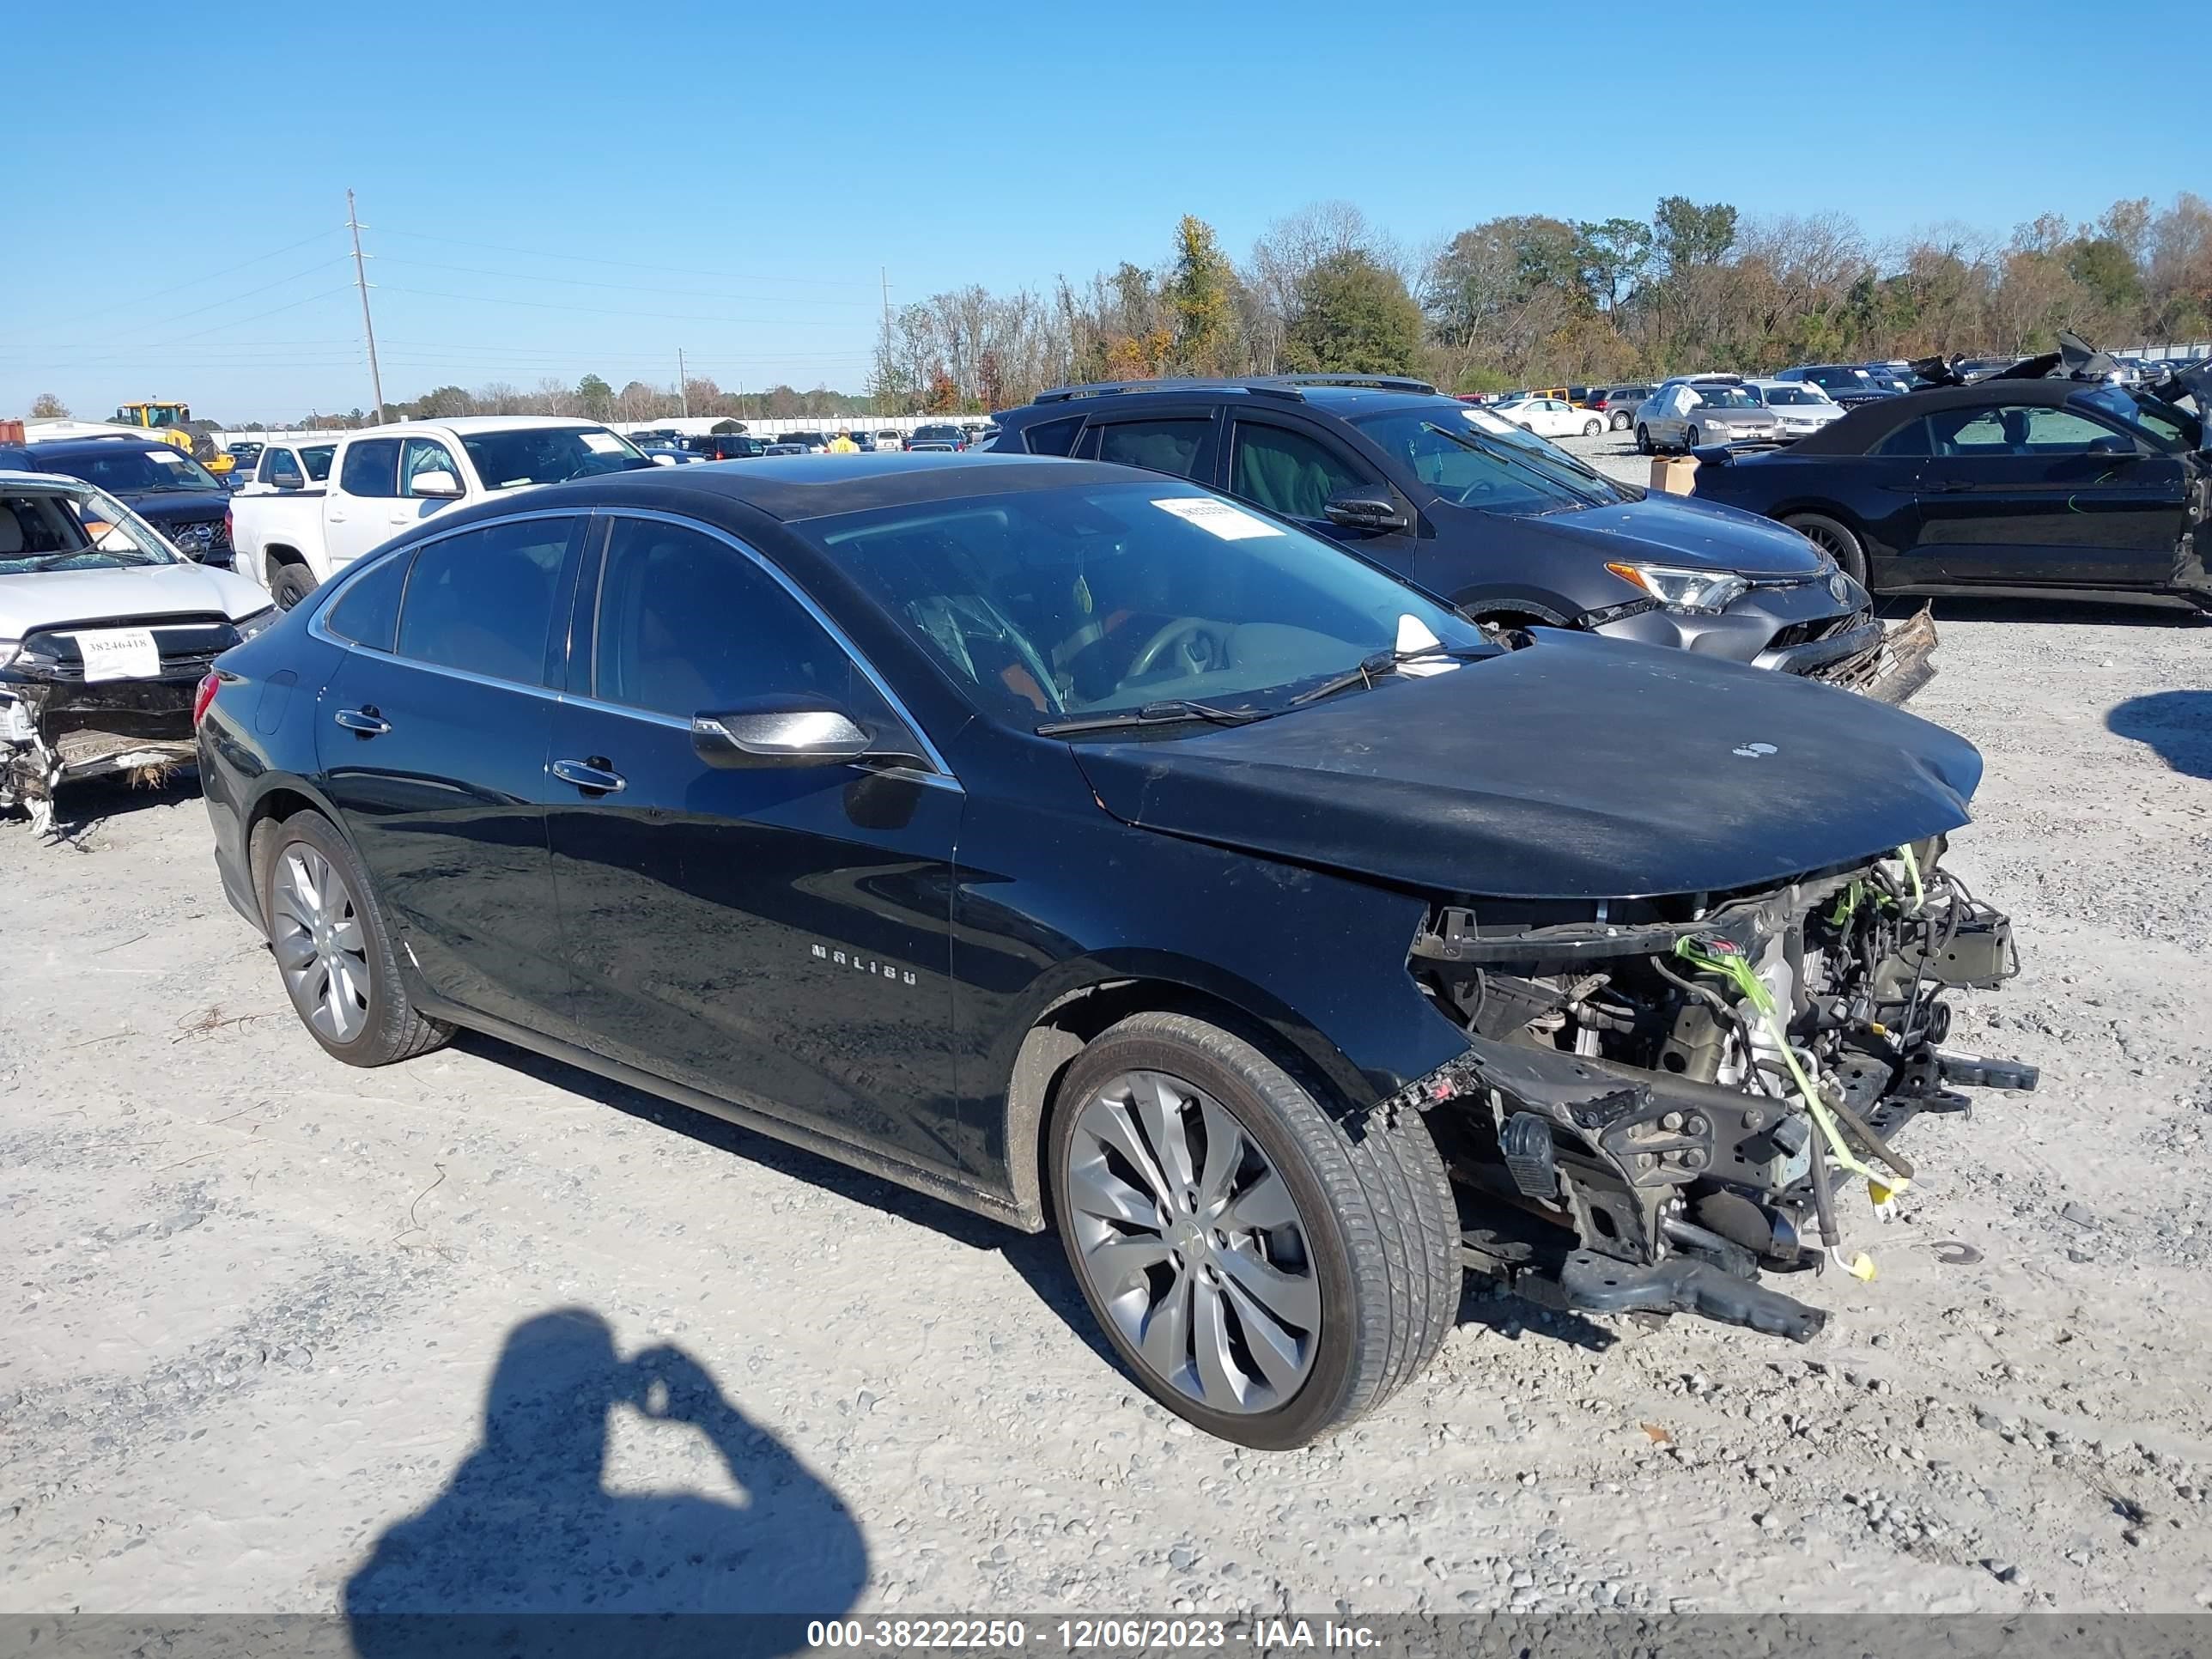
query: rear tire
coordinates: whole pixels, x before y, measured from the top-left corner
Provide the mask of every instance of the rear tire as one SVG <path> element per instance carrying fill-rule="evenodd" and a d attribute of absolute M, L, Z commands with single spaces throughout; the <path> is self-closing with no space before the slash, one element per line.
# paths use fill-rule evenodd
<path fill-rule="evenodd" d="M 1636 428 L 1636 447 L 1638 453 L 1648 456 L 1655 453 L 1647 426 L 1639 423 Z"/>
<path fill-rule="evenodd" d="M 1100 1034 L 1073 1062 L 1059 1091 L 1048 1149 L 1053 1215 L 1085 1299 L 1125 1366 L 1151 1397 L 1212 1435 L 1269 1450 L 1298 1447 L 1346 1426 L 1384 1402 L 1428 1364 L 1452 1325 L 1462 1287 L 1456 1212 L 1442 1161 L 1418 1113 L 1375 1111 L 1345 1126 L 1333 1120 L 1310 1086 L 1243 1037 L 1194 1017 L 1157 1012 L 1132 1016 Z"/>
<path fill-rule="evenodd" d="M 1844 572 L 1871 592 L 1866 553 L 1859 537 L 1848 526 L 1825 514 L 1801 514 L 1788 517 L 1784 522 L 1800 532 L 1832 557 Z"/>
<path fill-rule="evenodd" d="M 430 1051 L 449 1042 L 453 1027 L 415 1011 L 406 992 L 388 927 L 354 850 L 325 816 L 308 809 L 287 818 L 269 842 L 256 881 L 264 921 L 286 994 L 309 1033 L 334 1058 L 361 1067 L 380 1066 Z"/>
<path fill-rule="evenodd" d="M 270 580 L 270 590 L 273 600 L 280 610 L 289 611 L 311 594 L 318 585 L 307 568 L 302 564 L 288 562 L 279 566 Z"/>

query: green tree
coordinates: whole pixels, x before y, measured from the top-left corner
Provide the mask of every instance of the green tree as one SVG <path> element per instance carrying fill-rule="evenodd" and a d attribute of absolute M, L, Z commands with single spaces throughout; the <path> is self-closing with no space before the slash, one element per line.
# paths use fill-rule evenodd
<path fill-rule="evenodd" d="M 1692 267 L 1716 264 L 1724 258 L 1735 243 L 1737 227 L 1737 209 L 1727 204 L 1695 204 L 1680 195 L 1662 198 L 1656 207 L 1652 225 L 1653 252 L 1669 276 Z"/>
<path fill-rule="evenodd" d="M 1173 324 L 1176 361 L 1189 372 L 1202 374 L 1226 374 L 1235 368 L 1239 339 L 1236 273 L 1229 259 L 1220 251 L 1212 228 L 1194 216 L 1185 215 L 1177 226 L 1174 263 L 1162 295 Z"/>
<path fill-rule="evenodd" d="M 1576 228 L 1576 261 L 1581 278 L 1603 309 L 1611 310 L 1620 303 L 1625 289 L 1632 289 L 1650 263 L 1653 249 L 1653 230 L 1645 222 L 1616 216 L 1601 222 L 1582 222 Z"/>
<path fill-rule="evenodd" d="M 32 417 L 42 419 L 64 419 L 70 417 L 70 409 L 54 393 L 48 392 L 38 394 L 31 405 L 30 413 Z"/>
<path fill-rule="evenodd" d="M 596 374 L 586 374 L 578 383 L 574 394 L 586 417 L 605 420 L 611 412 L 614 392 L 610 384 Z"/>
<path fill-rule="evenodd" d="M 2136 264 L 2122 241 L 2108 236 L 2079 239 L 2068 252 L 2065 263 L 2069 275 L 2106 307 L 2115 311 L 2135 307 L 2142 298 L 2142 286 Z"/>
<path fill-rule="evenodd" d="M 1285 359 L 1294 369 L 1355 374 L 1411 374 L 1418 368 L 1422 343 L 1423 317 L 1401 278 L 1362 250 L 1346 248 L 1318 261 L 1298 287 L 1296 312 L 1286 331 Z"/>

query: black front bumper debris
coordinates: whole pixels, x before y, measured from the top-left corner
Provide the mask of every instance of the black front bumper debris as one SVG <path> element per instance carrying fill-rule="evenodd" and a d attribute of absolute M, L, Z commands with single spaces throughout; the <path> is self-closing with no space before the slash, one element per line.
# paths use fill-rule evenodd
<path fill-rule="evenodd" d="M 1826 1325 L 1826 1314 L 1748 1279 L 1735 1277 L 1708 1263 L 1678 1255 L 1644 1267 L 1577 1249 L 1568 1255 L 1558 1277 L 1568 1308 L 1610 1315 L 1634 1311 L 1690 1313 L 1801 1342 L 1811 1340 Z"/>

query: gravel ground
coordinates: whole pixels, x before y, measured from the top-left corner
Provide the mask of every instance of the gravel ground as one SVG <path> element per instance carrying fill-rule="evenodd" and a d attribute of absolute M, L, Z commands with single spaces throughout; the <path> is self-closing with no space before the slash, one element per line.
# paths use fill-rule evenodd
<path fill-rule="evenodd" d="M 1376 1419 L 1302 1454 L 1249 1454 L 1200 1437 L 1144 1401 L 1105 1358 L 1051 1240 L 1025 1238 L 487 1040 L 372 1074 L 328 1061 L 294 1024 L 265 954 L 219 896 L 196 795 L 93 790 L 74 846 L 0 824 L 0 1193 L 9 1261 L 0 1377 L 0 1611 L 299 1611 L 471 1605 L 919 1611 L 1395 1609 L 2187 1610 L 2212 1604 L 2212 928 L 2203 892 L 2212 848 L 2212 631 L 2160 613 L 1942 607 L 1941 674 L 1916 706 L 1983 746 L 1990 775 L 1954 863 L 2016 919 L 2025 973 L 2004 993 L 1963 997 L 1958 1042 L 2042 1066 L 2039 1095 L 1988 1097 L 1969 1122 L 1929 1121 L 1908 1142 L 1924 1175 L 1873 1247 L 1879 1282 L 1820 1279 L 1803 1291 L 1836 1316 L 1808 1347 L 1680 1319 L 1662 1328 L 1556 1319 L 1474 1289 L 1438 1364 Z M 1617 439 L 1577 446 L 1640 477 Z"/>

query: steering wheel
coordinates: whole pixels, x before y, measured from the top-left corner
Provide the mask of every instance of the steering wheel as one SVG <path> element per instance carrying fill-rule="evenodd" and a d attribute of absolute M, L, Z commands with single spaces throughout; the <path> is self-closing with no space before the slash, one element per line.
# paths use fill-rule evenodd
<path fill-rule="evenodd" d="M 1138 652 L 1123 674 L 1124 680 L 1140 678 L 1172 647 L 1180 647 L 1180 655 L 1176 665 L 1191 675 L 1226 665 L 1226 631 L 1218 624 L 1200 618 L 1186 617 L 1176 619 L 1159 629 Z"/>

